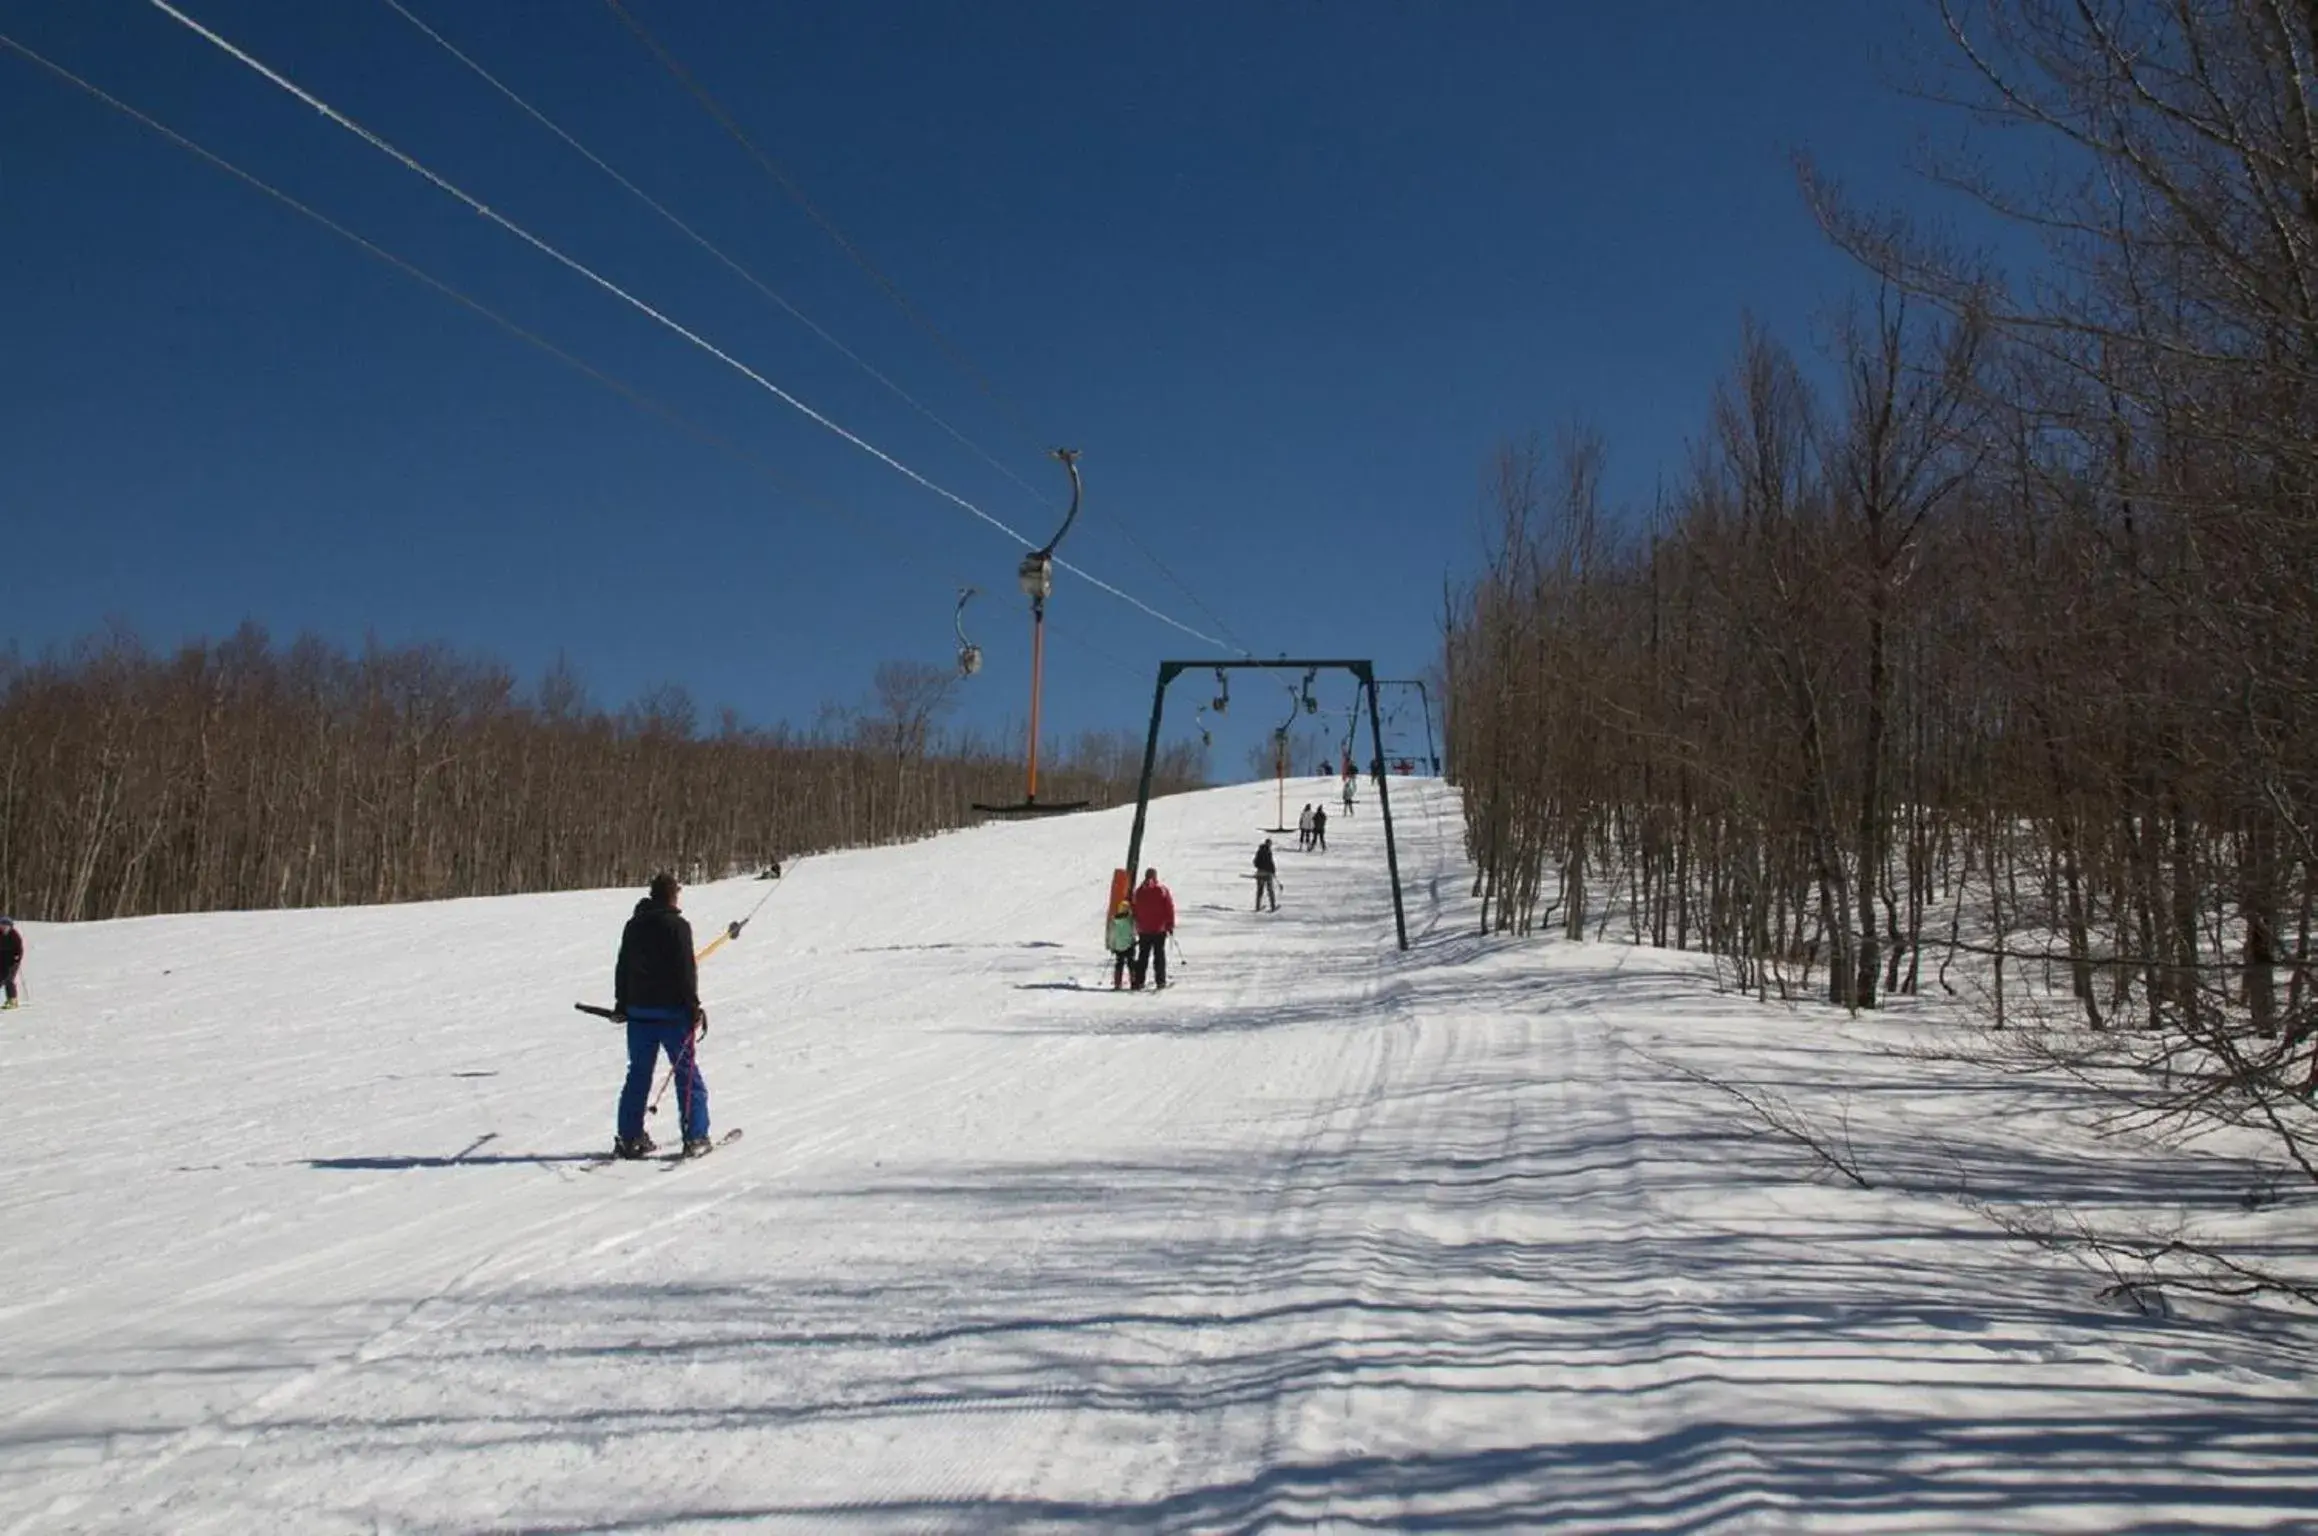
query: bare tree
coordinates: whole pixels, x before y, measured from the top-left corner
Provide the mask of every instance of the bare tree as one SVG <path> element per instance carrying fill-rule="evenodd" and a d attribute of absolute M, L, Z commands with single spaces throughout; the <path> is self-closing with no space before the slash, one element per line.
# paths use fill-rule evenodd
<path fill-rule="evenodd" d="M 1836 389 L 1822 406 L 1776 342 L 1750 327 L 1689 463 L 1653 516 L 1574 567 L 1561 555 L 1540 455 L 1509 448 L 1498 473 L 1500 525 L 1474 582 L 1451 594 L 1443 641 L 1451 752 L 1490 922 L 1526 928 L 1541 866 L 1560 869 L 1559 900 L 1605 914 L 1563 931 L 1601 937 L 1615 908 L 1634 940 L 1712 950 L 1739 986 L 1863 1007 L 1922 983 L 1973 994 L 2023 1052 L 2113 1093 L 2117 1128 L 2188 1139 L 2221 1122 L 2266 1135 L 2282 1176 L 2318 1180 L 2313 927 L 2318 895 L 2318 194 L 2318 22 L 2266 1 L 1992 0 L 1941 5 L 1970 111 L 2048 148 L 2037 175 L 1941 174 L 2047 239 L 2051 262 L 2033 285 L 2011 285 L 1900 222 L 1857 210 L 1819 179 L 1806 181 L 1825 226 L 1883 285 L 1833 328 Z M 2115 1248 L 2227 1287 L 2313 1292 L 2235 1256 L 2145 1243 Z"/>
<path fill-rule="evenodd" d="M 708 876 L 801 852 L 920 836 L 974 819 L 973 803 L 1005 797 L 1018 770 L 1011 753 L 938 733 L 948 674 L 904 665 L 881 670 L 874 686 L 882 705 L 865 728 L 838 714 L 805 733 L 751 728 L 725 709 L 707 734 L 689 693 L 668 685 L 613 713 L 591 706 L 583 683 L 561 659 L 528 691 L 498 664 L 432 647 L 368 646 L 353 656 L 306 637 L 281 650 L 252 625 L 224 641 L 157 657 L 119 629 L 56 658 L 0 666 L 0 888 L 16 912 L 39 919 L 72 919 L 222 906 L 257 907 L 386 901 L 632 882 L 665 865 Z M 1052 761 L 1056 793 L 1111 805 L 1134 792 L 1141 739 L 1092 731 Z M 1198 747 L 1170 744 L 1157 765 L 1161 793 L 1198 783 Z"/>

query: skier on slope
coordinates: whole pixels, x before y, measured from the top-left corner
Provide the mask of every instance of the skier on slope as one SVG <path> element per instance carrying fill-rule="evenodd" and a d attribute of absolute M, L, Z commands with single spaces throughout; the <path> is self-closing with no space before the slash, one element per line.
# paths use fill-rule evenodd
<path fill-rule="evenodd" d="M 1176 913 L 1171 893 L 1160 881 L 1155 868 L 1147 868 L 1144 881 L 1133 894 L 1132 908 L 1137 938 L 1137 948 L 1132 967 L 1132 989 L 1142 990 L 1147 972 L 1153 976 L 1155 991 L 1166 987 L 1166 941 L 1175 933 Z"/>
<path fill-rule="evenodd" d="M 1353 813 L 1357 776 L 1348 771 L 1342 778 L 1342 814 L 1347 817 Z"/>
<path fill-rule="evenodd" d="M 655 874 L 624 930 L 616 966 L 614 1012 L 627 1026 L 629 1070 L 618 1104 L 614 1156 L 629 1159 L 644 1157 L 656 1148 L 644 1129 L 645 1110 L 658 1060 L 664 1052 L 672 1065 L 686 1156 L 700 1155 L 710 1149 L 707 1089 L 696 1060 L 696 1044 L 707 1028 L 707 1013 L 699 1002 L 692 929 L 680 910 L 681 886 L 672 873 Z"/>
<path fill-rule="evenodd" d="M 1266 837 L 1255 852 L 1254 861 L 1256 887 L 1255 910 L 1262 911 L 1268 897 L 1271 909 L 1276 912 L 1278 908 L 1276 865 L 1271 840 Z"/>
<path fill-rule="evenodd" d="M 18 977 L 25 951 L 25 943 L 21 932 L 9 917 L 0 917 L 0 991 L 4 991 L 5 1000 L 0 1002 L 0 1008 L 12 1009 L 19 1006 Z"/>
<path fill-rule="evenodd" d="M 1308 803 L 1303 808 L 1300 814 L 1299 823 L 1300 850 L 1309 851 L 1313 839 L 1314 821 L 1314 807 Z"/>
<path fill-rule="evenodd" d="M 1124 985 L 1127 974 L 1134 961 L 1136 945 L 1136 926 L 1131 903 L 1123 899 L 1118 903 L 1106 929 L 1106 943 L 1113 956 L 1113 990 L 1120 990 Z"/>
<path fill-rule="evenodd" d="M 1324 806 L 1316 806 L 1312 809 L 1310 838 L 1312 851 L 1326 851 L 1325 837 L 1327 816 Z"/>

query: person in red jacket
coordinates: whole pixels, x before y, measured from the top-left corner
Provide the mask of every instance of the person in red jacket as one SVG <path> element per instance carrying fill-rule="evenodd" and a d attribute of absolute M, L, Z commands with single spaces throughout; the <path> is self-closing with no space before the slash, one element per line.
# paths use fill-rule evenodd
<path fill-rule="evenodd" d="M 1174 933 L 1176 914 L 1171 892 L 1160 882 L 1155 868 L 1148 868 L 1143 882 L 1133 894 L 1132 904 L 1137 936 L 1137 947 L 1132 966 L 1132 989 L 1143 989 L 1147 971 L 1154 978 L 1154 991 L 1166 987 L 1166 941 Z"/>

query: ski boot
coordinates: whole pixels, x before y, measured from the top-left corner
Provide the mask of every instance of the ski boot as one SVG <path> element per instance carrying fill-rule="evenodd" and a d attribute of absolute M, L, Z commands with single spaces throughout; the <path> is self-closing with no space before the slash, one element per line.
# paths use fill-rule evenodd
<path fill-rule="evenodd" d="M 615 1137 L 613 1155 L 616 1160 L 637 1160 L 647 1157 L 656 1150 L 656 1144 L 646 1132 L 633 1138 Z"/>
<path fill-rule="evenodd" d="M 711 1137 L 687 1137 L 683 1143 L 682 1156 L 688 1158 L 705 1155 L 712 1150 L 715 1144 Z"/>

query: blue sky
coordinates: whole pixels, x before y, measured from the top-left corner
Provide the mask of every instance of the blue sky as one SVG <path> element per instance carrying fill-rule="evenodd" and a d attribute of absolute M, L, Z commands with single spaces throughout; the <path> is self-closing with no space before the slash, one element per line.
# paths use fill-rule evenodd
<path fill-rule="evenodd" d="M 965 373 L 784 195 L 595 0 L 404 0 L 408 7 L 1042 494 L 1034 498 L 717 265 L 376 0 L 182 0 L 186 11 L 929 478 L 1039 539 L 1053 528 L 1064 482 L 1045 447 L 1079 448 L 1088 498 L 1063 555 L 1191 627 L 1268 654 L 1363 654 L 1405 677 L 1434 659 L 1442 582 L 1473 565 L 1481 484 L 1497 444 L 1582 419 L 1608 435 L 1616 492 L 1640 504 L 1678 463 L 1749 310 L 1798 347 L 1858 275 L 1819 236 L 1797 192 L 1791 157 L 1808 151 L 1874 199 L 1922 204 L 1903 162 L 1934 115 L 1890 88 L 1919 72 L 1920 8 L 1849 0 L 1108 5 L 631 0 L 631 8 L 994 388 Z M 665 681 L 765 723 L 862 697 L 880 659 L 948 660 L 955 589 L 982 587 L 968 620 L 987 657 L 956 718 L 995 729 L 1025 712 L 1029 621 L 1012 579 L 1019 548 L 444 196 L 138 0 L 0 0 L 0 29 L 777 467 L 781 483 L 658 420 L 3 51 L 0 57 L 0 638 L 32 654 L 120 617 L 157 644 L 258 620 L 277 634 L 445 641 L 533 675 L 562 652 L 608 704 Z M 1047 719 L 1055 732 L 1142 724 L 1158 657 L 1224 655 L 1063 574 L 1050 612 Z M 1215 764 L 1234 774 L 1286 696 L 1250 682 Z"/>

